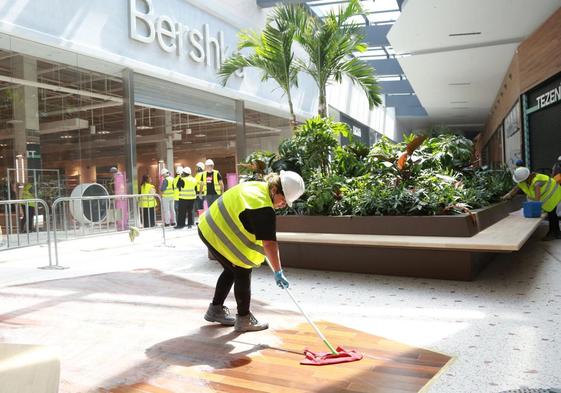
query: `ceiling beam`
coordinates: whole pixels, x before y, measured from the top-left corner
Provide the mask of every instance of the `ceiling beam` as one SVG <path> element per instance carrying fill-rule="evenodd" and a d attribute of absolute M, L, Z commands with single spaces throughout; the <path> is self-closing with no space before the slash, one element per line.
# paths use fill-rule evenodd
<path fill-rule="evenodd" d="M 374 60 L 368 60 L 367 63 L 373 67 L 374 67 L 376 71 L 376 75 L 400 75 L 404 74 L 404 73 L 398 61 L 393 58 L 388 59 Z"/>

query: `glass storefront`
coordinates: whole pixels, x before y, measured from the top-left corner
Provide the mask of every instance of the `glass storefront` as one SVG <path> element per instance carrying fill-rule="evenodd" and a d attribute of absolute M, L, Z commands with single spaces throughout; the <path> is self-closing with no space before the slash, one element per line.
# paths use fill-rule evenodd
<path fill-rule="evenodd" d="M 276 151 L 281 141 L 292 134 L 288 119 L 247 108 L 235 100 L 138 74 L 134 74 L 134 105 L 132 109 L 136 133 L 133 138 L 129 137 L 125 111 L 127 99 L 124 94 L 123 69 L 115 65 L 98 72 L 79 66 L 80 61 L 72 61 L 73 56 L 57 49 L 52 49 L 57 53 L 48 60 L 14 51 L 0 49 L 0 199 L 15 199 L 20 197 L 16 183 L 27 182 L 34 184 L 34 195 L 51 202 L 58 196 L 68 196 L 77 185 L 85 183 L 100 183 L 113 193 L 111 167 L 117 167 L 130 183 L 148 173 L 156 181 L 160 167 L 189 166 L 194 172 L 196 163 L 211 158 L 222 175 L 237 174 L 237 163 L 254 150 Z M 135 147 L 136 159 L 133 163 L 129 149 L 129 139 Z M 126 173 L 127 167 L 134 168 L 132 176 Z"/>
<path fill-rule="evenodd" d="M 26 176 L 25 182 L 36 184 L 35 192 L 38 197 L 49 200 L 68 194 L 78 183 L 105 182 L 110 178 L 109 168 L 113 165 L 123 166 L 125 162 L 123 116 L 122 82 L 120 76 L 102 74 L 5 50 L 0 52 L 0 172 L 2 197 L 16 199 L 16 177 Z"/>

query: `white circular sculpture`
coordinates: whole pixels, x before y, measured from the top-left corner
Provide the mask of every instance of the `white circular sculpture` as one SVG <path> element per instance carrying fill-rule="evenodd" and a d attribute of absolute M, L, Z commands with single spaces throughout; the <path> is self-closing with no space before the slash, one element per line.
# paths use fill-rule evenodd
<path fill-rule="evenodd" d="M 95 224 L 103 222 L 107 217 L 108 208 L 109 204 L 109 200 L 105 199 L 99 200 L 74 200 L 69 203 L 70 211 L 73 217 L 81 224 Z M 72 190 L 70 197 L 89 197 L 108 196 L 109 194 L 105 187 L 97 183 L 85 183 L 79 185 Z"/>

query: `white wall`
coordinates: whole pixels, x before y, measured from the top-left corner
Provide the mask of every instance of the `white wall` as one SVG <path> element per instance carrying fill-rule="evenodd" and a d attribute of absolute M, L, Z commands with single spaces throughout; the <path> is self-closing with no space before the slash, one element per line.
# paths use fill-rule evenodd
<path fill-rule="evenodd" d="M 340 85 L 335 84 L 328 86 L 327 94 L 329 105 L 335 108 L 339 111 L 353 118 L 380 133 L 387 136 L 393 140 L 397 140 L 396 135 L 395 108 L 387 108 L 383 105 L 369 109 L 368 99 L 362 89 L 357 86 L 348 78 L 344 78 Z"/>

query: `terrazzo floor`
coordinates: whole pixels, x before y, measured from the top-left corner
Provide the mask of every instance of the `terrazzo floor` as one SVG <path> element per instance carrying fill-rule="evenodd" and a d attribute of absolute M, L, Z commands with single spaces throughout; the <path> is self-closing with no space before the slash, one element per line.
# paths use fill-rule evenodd
<path fill-rule="evenodd" d="M 525 387 L 534 388 L 561 388 L 561 241 L 539 242 L 546 228 L 542 226 L 519 253 L 501 254 L 472 282 L 462 282 L 286 269 L 294 294 L 315 319 L 329 321 L 368 333 L 453 356 L 455 360 L 425 391 L 433 393 L 498 392 Z M 2 288 L 13 285 L 117 271 L 129 271 L 140 268 L 155 269 L 206 285 L 214 285 L 220 270 L 216 262 L 210 261 L 194 230 L 168 231 L 168 248 L 161 245 L 161 231 L 144 231 L 136 242 L 131 244 L 126 233 L 60 243 L 61 265 L 68 266 L 66 270 L 39 270 L 47 261 L 47 250 L 45 246 L 0 252 L 0 284 Z M 274 285 L 272 274 L 264 267 L 253 272 L 253 300 L 269 304 L 269 310 L 295 310 L 291 300 Z M 12 332 L 8 330 L 1 333 L 0 339 L 10 342 Z M 231 308 L 235 304 L 232 296 L 227 303 Z"/>

